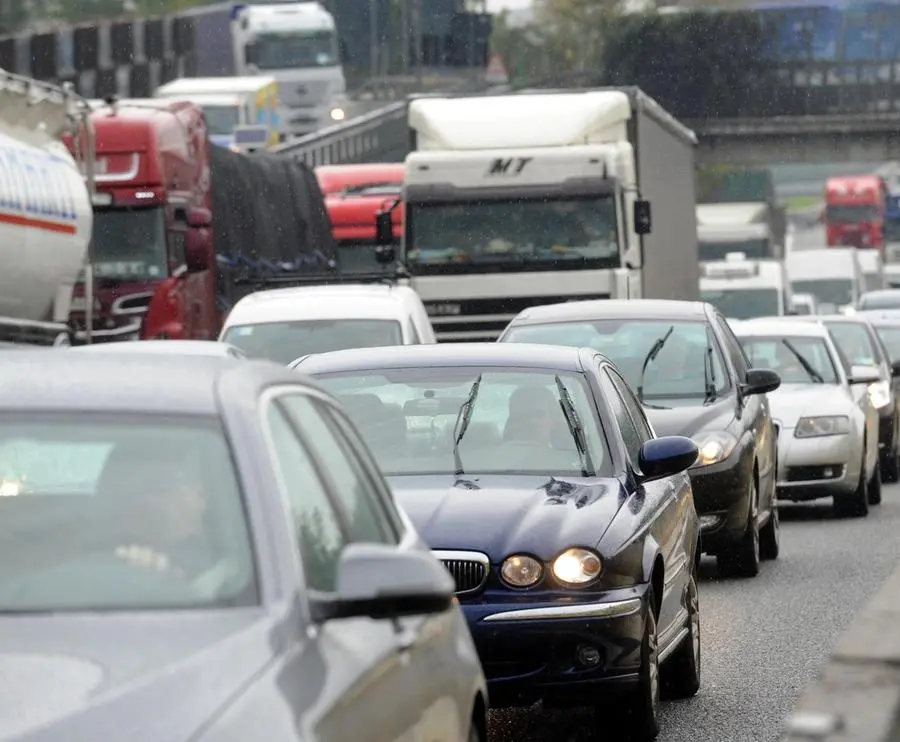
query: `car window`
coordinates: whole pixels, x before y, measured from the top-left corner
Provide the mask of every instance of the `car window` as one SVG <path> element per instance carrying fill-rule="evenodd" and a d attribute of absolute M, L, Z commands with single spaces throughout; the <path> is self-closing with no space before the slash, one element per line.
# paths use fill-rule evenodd
<path fill-rule="evenodd" d="M 643 442 L 624 400 L 617 389 L 608 371 L 604 370 L 600 375 L 600 381 L 604 395 L 611 407 L 622 436 L 629 458 L 633 466 L 637 468 L 640 457 L 640 452 Z"/>
<path fill-rule="evenodd" d="M 610 368 L 606 368 L 605 370 L 622 399 L 635 425 L 641 444 L 653 438 L 654 436 L 641 406 L 621 376 Z"/>
<path fill-rule="evenodd" d="M 330 415 L 325 414 L 321 407 L 304 395 L 298 394 L 285 394 L 278 397 L 278 401 L 301 432 L 314 455 L 322 462 L 325 477 L 347 516 L 351 535 L 354 541 L 395 544 L 398 540 L 392 524 L 378 503 L 380 493 L 376 490 L 356 452 Z"/>
<path fill-rule="evenodd" d="M 847 358 L 851 365 L 878 365 L 880 361 L 878 349 L 869 334 L 865 325 L 852 322 L 827 322 L 826 325 L 835 343 Z"/>
<path fill-rule="evenodd" d="M 753 367 L 770 369 L 778 373 L 783 384 L 808 384 L 813 383 L 840 384 L 840 378 L 824 338 L 808 337 L 791 337 L 785 336 L 773 337 L 751 335 L 740 338 Z"/>
<path fill-rule="evenodd" d="M 722 333 L 727 351 L 730 356 L 737 375 L 740 380 L 746 379 L 747 372 L 751 366 L 750 361 L 741 344 L 728 323 L 721 315 L 716 314 L 714 316 L 719 329 Z"/>
<path fill-rule="evenodd" d="M 900 359 L 900 325 L 881 325 L 875 328 L 882 342 L 885 346 L 891 359 Z"/>

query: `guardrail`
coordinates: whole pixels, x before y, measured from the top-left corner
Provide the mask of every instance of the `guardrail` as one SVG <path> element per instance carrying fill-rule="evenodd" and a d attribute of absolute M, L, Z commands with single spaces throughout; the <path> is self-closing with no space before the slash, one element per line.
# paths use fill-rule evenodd
<path fill-rule="evenodd" d="M 829 662 L 813 686 L 807 689 L 790 718 L 782 742 L 894 742 L 900 739 L 900 568 L 898 568 L 840 637 Z"/>

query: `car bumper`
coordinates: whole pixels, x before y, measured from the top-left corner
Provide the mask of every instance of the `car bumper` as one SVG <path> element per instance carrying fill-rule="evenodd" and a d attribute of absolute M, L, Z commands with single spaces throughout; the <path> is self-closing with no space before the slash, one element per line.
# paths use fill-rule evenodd
<path fill-rule="evenodd" d="M 810 438 L 794 438 L 794 428 L 783 428 L 779 436 L 779 467 L 777 483 L 777 494 L 779 499 L 797 502 L 808 501 L 854 491 L 858 483 L 862 456 L 862 440 L 851 434 Z"/>
<path fill-rule="evenodd" d="M 720 463 L 689 471 L 696 510 L 700 519 L 702 552 L 714 553 L 720 546 L 730 544 L 740 539 L 746 530 L 749 507 L 749 479 L 752 475 L 752 459 L 744 459 L 737 450 L 732 456 Z"/>
<path fill-rule="evenodd" d="M 525 601 L 518 594 L 492 598 L 488 594 L 477 602 L 461 604 L 483 666 L 492 707 L 527 706 L 540 700 L 549 706 L 573 706 L 594 705 L 602 692 L 612 694 L 634 686 L 640 666 L 640 648 L 647 605 L 647 585 L 598 593 L 591 602 L 574 601 L 571 596 Z"/>

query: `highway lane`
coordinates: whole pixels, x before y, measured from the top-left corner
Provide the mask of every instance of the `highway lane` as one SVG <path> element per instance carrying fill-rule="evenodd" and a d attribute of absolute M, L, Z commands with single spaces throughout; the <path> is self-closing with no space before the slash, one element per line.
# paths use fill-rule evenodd
<path fill-rule="evenodd" d="M 766 563 L 757 579 L 718 579 L 712 559 L 703 559 L 701 575 L 703 674 L 701 693 L 689 701 L 663 704 L 661 742 L 775 742 L 800 692 L 815 676 L 843 628 L 884 581 L 900 561 L 900 485 L 885 487 L 883 505 L 873 507 L 867 519 L 839 520 L 832 518 L 829 505 L 783 506 L 782 555 L 776 562 Z M 538 710 L 502 711 L 492 713 L 491 742 L 588 742 L 589 712 L 574 711 L 543 714 Z"/>

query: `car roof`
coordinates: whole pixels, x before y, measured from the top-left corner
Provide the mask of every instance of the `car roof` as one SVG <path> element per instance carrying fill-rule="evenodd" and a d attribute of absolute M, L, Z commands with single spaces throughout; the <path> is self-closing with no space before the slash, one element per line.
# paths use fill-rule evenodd
<path fill-rule="evenodd" d="M 900 299 L 900 289 L 894 288 L 890 288 L 886 289 L 880 289 L 864 292 L 861 296 L 861 298 L 870 297 L 874 298 L 885 297 L 895 297 Z"/>
<path fill-rule="evenodd" d="M 225 357 L 191 356 L 175 354 L 121 354 L 50 352 L 43 350 L 25 350 L 4 356 L 0 363 L 0 411 L 16 411 L 120 412 L 124 413 L 218 415 L 218 385 L 229 376 L 260 390 L 274 383 L 298 383 L 297 377 L 276 364 Z"/>
<path fill-rule="evenodd" d="M 787 321 L 773 321 L 766 319 L 751 319 L 737 323 L 733 328 L 736 335 L 745 336 L 791 335 L 797 337 L 811 337 L 828 338 L 828 332 L 821 323 L 798 321 L 793 322 Z"/>
<path fill-rule="evenodd" d="M 777 322 L 782 325 L 785 322 L 821 323 L 826 322 L 836 323 L 841 322 L 849 324 L 866 324 L 870 321 L 867 316 L 856 314 L 847 315 L 841 314 L 833 314 L 827 315 L 818 314 L 814 315 L 788 315 L 781 317 L 764 318 L 768 321 Z"/>
<path fill-rule="evenodd" d="M 597 300 L 577 301 L 530 307 L 524 310 L 513 320 L 516 324 L 545 323 L 572 321 L 588 321 L 597 319 L 620 318 L 627 319 L 632 318 L 694 320 L 706 318 L 710 305 L 702 302 L 640 299 L 636 300 Z"/>
<path fill-rule="evenodd" d="M 418 367 L 484 367 L 537 368 L 560 372 L 580 372 L 584 370 L 580 359 L 584 349 L 523 343 L 444 343 L 342 350 L 306 356 L 296 370 L 306 374 Z"/>
<path fill-rule="evenodd" d="M 894 313 L 889 315 L 885 314 L 866 314 L 865 317 L 873 326 L 880 327 L 900 327 L 900 313 Z"/>
<path fill-rule="evenodd" d="M 226 357 L 230 355 L 243 356 L 243 352 L 228 343 L 212 341 L 190 340 L 143 340 L 135 342 L 104 343 L 78 346 L 72 346 L 69 350 L 115 353 L 177 354 L 195 356 Z"/>

